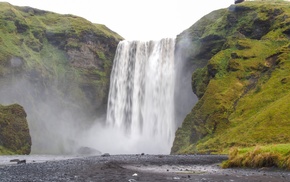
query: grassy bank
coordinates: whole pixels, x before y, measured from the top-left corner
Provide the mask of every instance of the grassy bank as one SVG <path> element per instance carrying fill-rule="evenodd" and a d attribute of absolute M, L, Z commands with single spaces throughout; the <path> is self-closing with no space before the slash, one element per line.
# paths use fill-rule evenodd
<path fill-rule="evenodd" d="M 229 152 L 229 159 L 221 164 L 223 168 L 242 167 L 257 168 L 266 167 L 276 167 L 290 170 L 290 144 L 270 144 L 272 145 L 259 146 L 244 148 L 231 148 Z"/>
<path fill-rule="evenodd" d="M 0 155 L 15 155 L 15 153 L 10 150 L 9 150 L 2 146 L 0 146 Z"/>

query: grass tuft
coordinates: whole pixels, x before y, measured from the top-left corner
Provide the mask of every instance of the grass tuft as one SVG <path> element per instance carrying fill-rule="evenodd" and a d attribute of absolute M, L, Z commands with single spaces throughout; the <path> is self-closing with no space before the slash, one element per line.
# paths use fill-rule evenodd
<path fill-rule="evenodd" d="M 290 169 L 290 155 L 288 154 L 290 149 L 290 144 L 278 144 L 278 145 L 256 146 L 257 147 L 245 148 L 238 148 L 234 147 L 229 150 L 229 158 L 228 160 L 223 162 L 222 165 L 223 168 L 244 167 L 253 168 L 272 167 L 276 167 L 284 169 Z"/>

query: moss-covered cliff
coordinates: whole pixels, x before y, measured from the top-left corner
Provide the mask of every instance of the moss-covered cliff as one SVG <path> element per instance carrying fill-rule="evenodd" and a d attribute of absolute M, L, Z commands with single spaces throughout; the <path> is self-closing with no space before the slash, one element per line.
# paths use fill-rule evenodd
<path fill-rule="evenodd" d="M 181 127 L 177 131 L 171 153 L 220 152 L 233 146 L 247 146 L 290 143 L 290 107 L 289 103 L 290 95 L 290 24 L 290 3 L 281 1 L 247 1 L 237 5 L 232 5 L 228 8 L 215 11 L 205 16 L 191 27 L 179 35 L 177 41 L 177 48 L 182 47 L 184 54 L 183 59 L 200 68 L 192 74 L 192 86 L 194 93 L 198 96 L 199 101 L 185 119 Z M 185 42 L 191 42 L 186 48 L 182 46 Z"/>
<path fill-rule="evenodd" d="M 73 135 L 79 134 L 78 130 L 93 122 L 95 117 L 102 115 L 106 112 L 107 97 L 109 90 L 109 81 L 112 64 L 114 57 L 115 51 L 119 41 L 123 38 L 103 25 L 99 24 L 94 24 L 80 17 L 72 15 L 63 15 L 27 7 L 19 7 L 6 3 L 0 2 L 0 103 L 5 104 L 14 103 L 18 103 L 24 107 L 28 115 L 28 120 L 31 131 L 33 146 L 46 152 L 50 150 L 58 152 L 55 148 L 64 148 L 63 144 L 69 142 L 61 137 L 65 137 L 69 138 Z"/>
<path fill-rule="evenodd" d="M 107 28 L 104 25 L 94 24 L 82 18 L 71 15 L 62 15 L 35 9 L 28 7 L 16 7 L 6 3 L 1 3 L 0 16 L 0 72 L 1 78 L 6 78 L 16 74 L 21 74 L 39 87 L 46 87 L 52 81 L 58 81 L 55 85 L 64 95 L 77 101 L 82 97 L 86 98 L 86 102 L 94 110 L 100 109 L 106 102 L 106 96 L 108 92 L 110 71 L 116 47 L 118 43 L 122 38 L 118 35 Z M 64 82 L 71 82 L 70 86 L 66 87 L 68 84 Z"/>
<path fill-rule="evenodd" d="M 0 105 L 0 155 L 5 154 L 29 154 L 31 150 L 31 139 L 29 131 L 28 124 L 26 118 L 26 113 L 23 108 L 23 107 L 17 104 L 12 104 L 14 105 L 4 106 Z"/>

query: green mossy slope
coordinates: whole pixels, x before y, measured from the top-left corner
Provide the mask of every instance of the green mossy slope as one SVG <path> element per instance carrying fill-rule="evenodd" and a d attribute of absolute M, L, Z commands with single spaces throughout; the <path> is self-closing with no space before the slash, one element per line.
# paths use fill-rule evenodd
<path fill-rule="evenodd" d="M 0 105 L 0 155 L 7 154 L 30 154 L 31 148 L 31 139 L 29 131 L 28 124 L 26 120 L 26 113 L 23 108 L 23 107 L 17 104 L 12 104 L 14 105 L 4 106 Z"/>
<path fill-rule="evenodd" d="M 32 153 L 58 154 L 63 153 L 72 153 L 80 144 L 76 140 L 94 123 L 96 118 L 102 117 L 106 113 L 110 74 L 115 53 L 118 44 L 123 38 L 103 25 L 91 23 L 83 18 L 72 15 L 63 15 L 27 7 L 20 7 L 14 6 L 8 3 L 0 2 L 0 104 L 5 104 L 17 103 L 24 107 L 26 113 L 32 140 Z"/>
<path fill-rule="evenodd" d="M 113 59 L 118 42 L 123 38 L 103 25 L 98 24 L 94 24 L 80 17 L 69 15 L 63 15 L 31 8 L 13 6 L 8 3 L 0 2 L 0 81 L 2 86 L 13 78 L 19 79 L 19 77 L 27 79 L 38 88 L 47 88 L 49 85 L 53 92 L 59 92 L 59 94 L 86 108 L 90 112 L 104 111 L 106 107 L 107 95 L 109 87 L 109 80 Z"/>
<path fill-rule="evenodd" d="M 185 51 L 185 58 L 194 65 L 203 65 L 193 73 L 192 82 L 193 90 L 199 98 L 198 102 L 185 119 L 181 127 L 177 131 L 171 153 L 221 153 L 233 146 L 242 147 L 248 147 L 257 145 L 278 144 L 290 143 L 290 107 L 289 103 L 290 95 L 290 24 L 290 3 L 281 1 L 247 1 L 237 5 L 232 5 L 228 8 L 215 11 L 205 16 L 190 28 L 178 36 L 177 48 L 186 40 L 192 43 Z"/>

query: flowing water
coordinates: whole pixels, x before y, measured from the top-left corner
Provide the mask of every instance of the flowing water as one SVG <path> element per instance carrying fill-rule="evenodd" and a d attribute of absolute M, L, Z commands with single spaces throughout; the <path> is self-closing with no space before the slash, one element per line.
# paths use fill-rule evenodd
<path fill-rule="evenodd" d="M 176 127 L 175 121 L 174 100 L 175 77 L 174 54 L 175 40 L 170 38 L 159 41 L 150 41 L 146 42 L 136 41 L 123 41 L 119 43 L 116 53 L 113 67 L 111 75 L 111 83 L 108 101 L 107 118 L 106 122 L 111 126 L 122 130 L 128 138 L 124 143 L 131 140 L 135 140 L 135 145 L 144 145 L 151 149 L 151 152 L 158 153 L 169 153 L 173 140 Z"/>
<path fill-rule="evenodd" d="M 111 75 L 107 114 L 106 118 L 97 118 L 89 128 L 82 125 L 87 119 L 81 111 L 75 112 L 74 107 L 64 107 L 63 103 L 64 99 L 56 92 L 49 93 L 54 89 L 49 89 L 36 86 L 24 78 L 14 79 L 6 86 L 0 88 L 0 104 L 18 103 L 23 106 L 27 112 L 30 131 L 32 139 L 32 154 L 78 154 L 79 148 L 84 147 L 95 149 L 103 153 L 118 154 L 134 154 L 138 153 L 157 154 L 169 154 L 172 145 L 176 130 L 180 125 L 186 115 L 195 103 L 194 96 L 190 84 L 192 69 L 186 63 L 186 59 L 182 59 L 182 51 L 175 50 L 175 39 L 171 38 L 167 38 L 159 41 L 121 41 L 117 48 Z M 54 85 L 49 85 L 49 87 L 58 88 Z M 36 92 L 41 94 L 38 96 Z"/>

